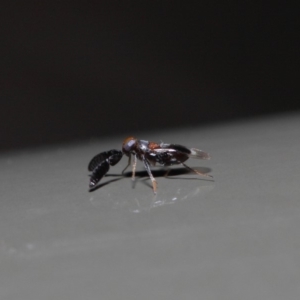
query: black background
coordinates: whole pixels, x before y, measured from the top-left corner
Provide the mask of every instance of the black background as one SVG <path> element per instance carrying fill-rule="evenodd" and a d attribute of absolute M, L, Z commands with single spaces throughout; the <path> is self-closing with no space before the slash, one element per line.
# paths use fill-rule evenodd
<path fill-rule="evenodd" d="M 266 2 L 257 3 L 249 1 L 232 2 L 216 1 L 72 1 L 48 2 L 12 1 L 1 7 L 0 30 L 1 40 L 0 61 L 1 137 L 0 150 L 64 142 L 100 138 L 117 133 L 127 135 L 144 130 L 206 124 L 300 109 L 298 79 L 299 67 L 297 63 L 299 49 L 296 45 L 299 36 L 296 23 L 298 9 L 289 4 L 272 2 L 271 6 Z"/>

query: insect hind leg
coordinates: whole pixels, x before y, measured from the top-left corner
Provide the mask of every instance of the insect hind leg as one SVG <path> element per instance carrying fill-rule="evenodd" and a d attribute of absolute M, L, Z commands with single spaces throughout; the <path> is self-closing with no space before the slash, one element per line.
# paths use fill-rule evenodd
<path fill-rule="evenodd" d="M 210 177 L 208 178 L 212 178 L 214 177 L 208 174 L 203 173 L 191 168 L 185 164 L 183 163 L 181 163 L 184 167 L 193 172 L 201 176 Z"/>

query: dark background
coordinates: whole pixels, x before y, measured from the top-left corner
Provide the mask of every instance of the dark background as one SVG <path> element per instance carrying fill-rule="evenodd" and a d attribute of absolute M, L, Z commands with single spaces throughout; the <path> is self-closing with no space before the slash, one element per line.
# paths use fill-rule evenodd
<path fill-rule="evenodd" d="M 46 145 L 52 143 L 87 140 L 117 133 L 127 135 L 143 130 L 206 124 L 300 109 L 298 79 L 299 67 L 297 63 L 299 48 L 295 46 L 299 36 L 296 24 L 298 9 L 287 3 L 269 5 L 263 1 L 259 4 L 248 1 L 235 2 L 211 1 L 184 2 L 168 1 L 61 1 L 56 3 L 52 1 L 12 1 L 1 7 L 0 30 L 1 39 L 0 52 L 0 94 L 1 104 L 0 119 L 1 131 L 0 150 Z"/>

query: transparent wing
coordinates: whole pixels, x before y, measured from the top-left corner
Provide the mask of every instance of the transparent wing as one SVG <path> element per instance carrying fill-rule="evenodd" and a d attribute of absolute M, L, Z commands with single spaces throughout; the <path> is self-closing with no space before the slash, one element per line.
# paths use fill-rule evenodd
<path fill-rule="evenodd" d="M 192 152 L 188 155 L 192 158 L 200 159 L 204 159 L 208 160 L 210 159 L 210 155 L 207 153 L 201 150 L 195 148 L 191 148 L 190 151 Z"/>

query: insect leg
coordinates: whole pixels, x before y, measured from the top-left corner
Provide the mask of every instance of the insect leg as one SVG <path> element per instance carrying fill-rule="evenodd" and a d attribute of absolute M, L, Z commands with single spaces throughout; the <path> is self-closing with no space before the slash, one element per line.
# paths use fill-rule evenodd
<path fill-rule="evenodd" d="M 149 162 L 143 157 L 143 162 L 145 167 L 152 182 L 153 190 L 154 194 L 156 194 L 157 188 L 157 183 L 154 177 L 153 176 L 151 171 Z"/>
<path fill-rule="evenodd" d="M 135 181 L 135 175 L 137 162 L 137 158 L 135 154 L 134 157 L 134 159 L 132 167 L 132 180 Z"/>
<path fill-rule="evenodd" d="M 172 169 L 168 169 L 165 174 L 165 175 L 163 176 L 167 178 L 171 170 Z"/>
<path fill-rule="evenodd" d="M 199 175 L 212 178 L 214 177 L 212 176 L 211 175 L 202 173 L 196 170 L 191 168 L 185 164 L 184 163 L 180 163 L 189 170 L 194 172 Z"/>
<path fill-rule="evenodd" d="M 128 163 L 126 167 L 123 169 L 122 174 L 123 175 L 127 168 L 130 166 L 131 162 L 131 155 L 129 155 Z"/>

